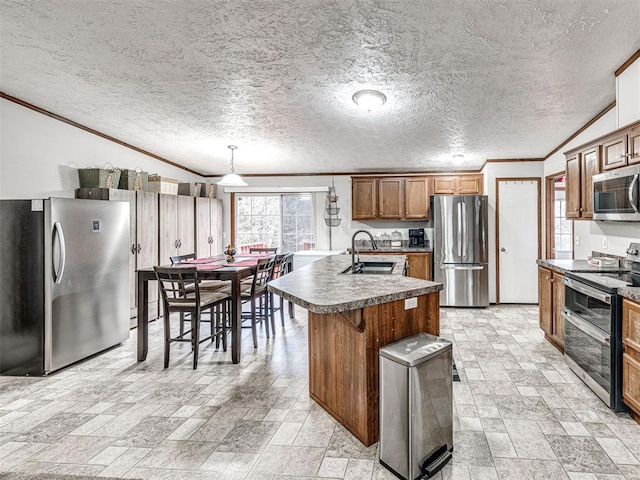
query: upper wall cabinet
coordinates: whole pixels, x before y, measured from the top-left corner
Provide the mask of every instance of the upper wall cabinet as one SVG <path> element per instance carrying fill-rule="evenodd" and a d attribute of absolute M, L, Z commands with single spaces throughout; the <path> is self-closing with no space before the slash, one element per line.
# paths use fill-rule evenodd
<path fill-rule="evenodd" d="M 604 139 L 602 149 L 603 147 L 603 169 L 607 170 L 638 163 L 640 162 L 640 124 L 618 132 L 610 137 Z"/>
<path fill-rule="evenodd" d="M 599 138 L 589 143 L 565 152 L 566 160 L 566 218 L 571 219 L 593 219 L 593 176 L 603 171 L 634 164 L 640 163 L 640 122 L 631 125 Z"/>
<path fill-rule="evenodd" d="M 369 220 L 378 218 L 378 195 L 377 193 L 378 179 L 369 177 L 365 178 L 352 178 L 352 220 Z"/>
<path fill-rule="evenodd" d="M 582 151 L 567 155 L 566 168 L 566 217 L 569 219 L 589 219 L 593 218 L 593 209 L 592 176 L 601 172 L 600 151 L 600 145 L 593 145 L 583 149 Z"/>
<path fill-rule="evenodd" d="M 482 186 L 482 175 L 462 175 L 458 176 L 436 176 L 433 178 L 434 184 L 433 193 L 437 195 L 456 194 L 465 195 L 482 194 L 483 189 Z"/>
<path fill-rule="evenodd" d="M 352 177 L 352 220 L 425 220 L 429 218 L 429 201 L 431 181 L 430 177 Z"/>

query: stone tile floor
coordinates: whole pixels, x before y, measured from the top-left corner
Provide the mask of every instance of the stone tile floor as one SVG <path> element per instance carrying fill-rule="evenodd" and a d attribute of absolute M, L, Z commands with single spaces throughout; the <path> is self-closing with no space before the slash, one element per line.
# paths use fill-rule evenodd
<path fill-rule="evenodd" d="M 172 350 L 170 369 L 162 370 L 161 324 L 152 324 L 148 361 L 138 364 L 135 360 L 135 331 L 125 345 L 46 378 L 0 377 L 0 473 L 0 478 L 27 480 L 76 476 L 151 479 L 288 479 L 301 478 L 394 479 L 377 461 L 377 445 L 366 448 L 308 398 L 306 313 L 299 308 L 295 317 L 269 341 L 261 335 L 258 350 L 252 349 L 248 330 L 244 341 L 245 351 L 241 364 L 231 365 L 228 355 L 207 346 L 201 354 L 198 370 L 191 370 L 189 345 L 176 345 Z M 487 309 L 441 309 L 441 335 L 452 340 L 461 383 L 454 383 L 454 459 L 435 477 L 442 479 L 640 479 L 640 427 L 626 415 L 615 415 L 564 365 L 561 354 L 545 341 L 538 326 L 537 306 L 494 306 Z"/>

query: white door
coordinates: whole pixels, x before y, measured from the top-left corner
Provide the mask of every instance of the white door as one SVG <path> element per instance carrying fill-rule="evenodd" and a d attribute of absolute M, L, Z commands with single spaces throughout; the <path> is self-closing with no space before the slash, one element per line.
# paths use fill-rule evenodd
<path fill-rule="evenodd" d="M 537 279 L 537 267 L 536 262 L 539 250 L 539 196 L 540 184 L 539 179 L 527 180 L 498 180 L 497 203 L 498 207 L 497 218 L 498 247 L 497 256 L 499 278 L 498 283 L 498 298 L 500 303 L 529 303 L 534 304 L 538 302 Z"/>

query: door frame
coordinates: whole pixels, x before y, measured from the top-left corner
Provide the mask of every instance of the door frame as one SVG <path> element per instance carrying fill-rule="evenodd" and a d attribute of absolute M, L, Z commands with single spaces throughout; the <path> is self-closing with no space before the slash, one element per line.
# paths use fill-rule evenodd
<path fill-rule="evenodd" d="M 500 249 L 500 236 L 499 238 L 500 224 L 499 195 L 499 186 L 500 182 L 517 181 L 535 181 L 537 184 L 537 212 L 538 234 L 538 258 L 541 258 L 541 189 L 541 177 L 497 177 L 495 180 L 496 206 L 496 219 L 495 234 L 496 242 L 495 246 L 496 264 L 496 304 L 500 304 L 500 257 L 499 253 Z"/>
<path fill-rule="evenodd" d="M 554 246 L 555 224 L 554 207 L 555 209 L 555 179 L 561 176 L 566 176 L 566 170 L 565 170 L 545 177 L 545 258 L 550 259 L 556 257 L 551 248 Z M 571 258 L 574 259 L 574 249 L 572 248 Z M 573 245 L 574 231 L 572 227 L 572 243 Z"/>

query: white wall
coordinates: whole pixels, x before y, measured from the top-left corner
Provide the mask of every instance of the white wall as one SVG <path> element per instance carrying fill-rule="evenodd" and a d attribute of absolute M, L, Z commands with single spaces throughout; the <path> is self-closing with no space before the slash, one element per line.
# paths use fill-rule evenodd
<path fill-rule="evenodd" d="M 496 300 L 496 178 L 540 178 L 543 184 L 545 162 L 507 162 L 487 163 L 483 171 L 485 184 L 484 189 L 485 194 L 489 196 L 489 220 L 488 224 L 489 232 L 489 301 L 494 304 Z M 523 228 L 535 230 L 537 227 L 538 218 L 523 218 Z M 541 238 L 544 238 L 544 232 L 541 232 Z M 544 188 L 541 185 L 541 196 Z"/>
<path fill-rule="evenodd" d="M 66 197 L 73 197 L 75 188 L 79 186 L 77 168 L 111 165 L 122 168 L 132 169 L 139 167 L 145 171 L 175 178 L 185 182 L 202 181 L 202 178 L 100 137 L 4 99 L 0 99 L 0 199 L 46 198 L 51 196 Z"/>
<path fill-rule="evenodd" d="M 633 64 L 626 69 L 623 73 L 616 78 L 616 95 L 618 107 L 617 126 L 619 128 L 636 121 L 640 120 L 640 60 L 636 60 Z"/>
<path fill-rule="evenodd" d="M 610 111 L 551 157 L 545 161 L 545 176 L 565 170 L 565 160 L 564 152 L 633 122 L 640 120 L 640 60 L 637 60 L 618 77 L 616 83 L 616 107 Z M 574 222 L 574 259 L 585 259 L 595 251 L 617 255 L 624 256 L 629 243 L 640 241 L 640 223 L 607 222 L 579 220 Z"/>
<path fill-rule="evenodd" d="M 375 221 L 367 222 L 360 222 L 351 220 L 351 177 L 347 175 L 335 175 L 333 179 L 338 199 L 337 205 L 340 209 L 339 216 L 342 220 L 339 226 L 331 228 L 331 248 L 335 250 L 350 248 L 352 234 L 359 229 L 365 229 L 376 235 L 384 233 L 390 233 L 397 230 L 402 234 L 404 240 L 408 240 L 408 228 L 427 228 L 427 236 L 432 239 L 430 224 L 426 222 Z M 330 187 L 332 180 L 332 176 L 283 176 L 281 177 L 245 177 L 244 180 L 248 183 L 249 187 L 277 189 L 284 186 L 291 187 Z M 324 212 L 326 193 L 316 193 L 316 200 L 315 204 L 317 221 L 316 226 L 317 231 L 316 248 L 320 250 L 329 250 L 329 228 L 324 221 Z M 224 187 L 218 187 L 217 196 L 223 200 L 224 231 L 223 238 L 226 242 L 230 237 L 230 194 L 224 192 Z"/>

